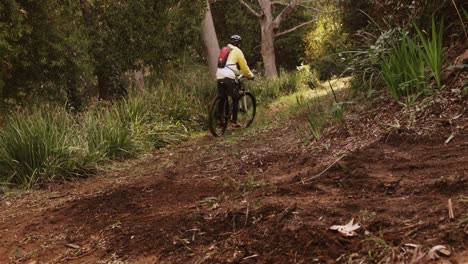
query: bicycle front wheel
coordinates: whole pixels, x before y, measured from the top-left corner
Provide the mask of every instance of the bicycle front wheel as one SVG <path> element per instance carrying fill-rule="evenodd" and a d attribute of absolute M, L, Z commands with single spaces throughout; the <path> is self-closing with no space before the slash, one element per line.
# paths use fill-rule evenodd
<path fill-rule="evenodd" d="M 222 96 L 216 96 L 212 101 L 210 105 L 209 112 L 208 125 L 209 129 L 213 136 L 217 137 L 221 136 L 225 133 L 227 126 L 229 118 L 229 103 L 226 97 Z"/>
<path fill-rule="evenodd" d="M 239 104 L 238 117 L 238 121 L 241 125 L 242 127 L 247 128 L 251 125 L 255 117 L 256 113 L 256 100 L 253 94 L 246 92 L 240 97 Z"/>

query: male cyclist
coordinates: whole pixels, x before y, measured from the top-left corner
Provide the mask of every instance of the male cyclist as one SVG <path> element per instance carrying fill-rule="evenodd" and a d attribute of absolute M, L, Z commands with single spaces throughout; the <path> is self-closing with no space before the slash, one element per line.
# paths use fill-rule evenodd
<path fill-rule="evenodd" d="M 237 120 L 238 111 L 239 105 L 239 85 L 236 81 L 236 75 L 238 75 L 242 72 L 248 79 L 252 80 L 254 79 L 254 75 L 249 68 L 246 61 L 242 51 L 240 49 L 241 41 L 241 37 L 238 35 L 234 35 L 230 37 L 230 44 L 227 46 L 230 50 L 227 56 L 227 61 L 226 59 L 225 64 L 220 67 L 219 63 L 216 75 L 218 82 L 218 94 L 231 96 L 233 100 L 233 109 L 232 113 L 231 126 L 234 128 L 240 128 L 241 124 Z M 221 57 L 222 50 L 220 54 L 220 60 L 222 56 Z"/>

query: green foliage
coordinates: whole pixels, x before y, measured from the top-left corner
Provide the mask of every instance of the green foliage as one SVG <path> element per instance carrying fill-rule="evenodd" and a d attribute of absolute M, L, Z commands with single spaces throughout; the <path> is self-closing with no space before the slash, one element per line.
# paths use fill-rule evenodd
<path fill-rule="evenodd" d="M 57 100 L 73 102 L 75 107 L 80 104 L 80 99 L 86 83 L 90 78 L 91 63 L 88 53 L 89 42 L 86 37 L 80 15 L 80 9 L 78 1 L 69 1 L 62 4 L 55 0 L 33 1 L 16 1 L 8 0 L 0 3 L 0 42 L 2 47 L 2 64 L 7 66 L 1 70 L 0 79 L 3 87 L 0 91 L 0 104 L 5 103 L 4 99 L 15 99 L 15 104 L 23 104 L 25 100 L 39 96 L 52 100 Z"/>
<path fill-rule="evenodd" d="M 56 109 L 48 109 L 41 111 L 37 111 L 33 114 L 19 113 L 14 115 L 9 119 L 7 124 L 0 133 L 0 182 L 4 182 L 31 186 L 39 182 L 46 181 L 51 181 L 59 178 L 63 179 L 73 177 L 86 175 L 94 170 L 94 162 L 83 147 L 82 142 L 80 142 L 73 132 L 76 128 L 71 117 L 62 110 Z"/>
<path fill-rule="evenodd" d="M 306 83 L 310 78 L 310 73 L 307 67 L 305 70 L 301 70 L 293 72 L 282 71 L 281 74 L 278 78 L 272 80 L 260 76 L 253 82 L 243 82 L 248 91 L 252 92 L 255 96 L 257 100 L 257 103 L 263 104 L 267 104 L 271 102 L 275 99 L 281 96 L 294 93 L 306 87 Z"/>
<path fill-rule="evenodd" d="M 103 156 L 112 159 L 120 159 L 136 155 L 136 146 L 135 146 L 131 136 L 132 127 L 128 125 L 138 125 L 138 123 L 134 124 L 131 122 L 135 120 L 126 120 L 127 114 L 124 112 L 122 117 L 122 112 L 118 112 L 118 106 L 114 106 L 110 111 L 98 109 L 88 113 L 85 124 L 85 133 L 89 151 L 92 152 L 103 153 Z"/>
<path fill-rule="evenodd" d="M 393 51 L 384 60 L 382 67 L 382 74 L 391 95 L 395 100 L 399 100 L 403 96 L 409 97 L 416 93 L 418 97 L 421 92 L 423 92 L 426 86 L 425 75 L 425 64 L 423 56 L 418 45 L 411 39 L 407 36 L 403 35 L 401 43 L 399 43 L 395 46 Z"/>
<path fill-rule="evenodd" d="M 184 68 L 172 68 L 167 71 L 165 80 L 161 81 L 156 76 L 152 76 L 150 81 L 151 85 L 150 92 L 154 106 L 154 111 L 159 113 L 165 120 L 170 120 L 174 122 L 178 122 L 188 128 L 200 129 L 205 123 L 206 116 L 209 103 L 217 91 L 216 82 L 209 73 L 209 71 L 206 66 L 200 65 L 193 62 L 186 62 L 192 66 Z"/>
<path fill-rule="evenodd" d="M 81 109 L 88 94 L 97 94 L 93 86 L 99 86 L 100 95 L 105 98 L 116 94 L 122 96 L 127 94 L 127 85 L 123 79 L 125 72 L 145 66 L 157 71 L 165 64 L 176 60 L 184 53 L 195 57 L 199 57 L 194 47 L 198 47 L 200 25 L 206 2 L 201 0 L 187 1 L 159 0 L 112 1 L 108 0 L 59 1 L 55 0 L 33 1 L 4 0 L 0 5 L 0 107 L 7 108 L 16 105 L 24 105 L 46 100 L 55 102 L 66 103 L 74 109 Z"/>
<path fill-rule="evenodd" d="M 169 81 L 161 81 L 154 84 L 153 88 L 143 92 L 131 92 L 127 99 L 113 102 L 96 102 L 82 112 L 75 115 L 66 112 L 64 108 L 33 108 L 30 113 L 13 113 L 6 121 L 4 129 L 0 133 L 0 182 L 4 183 L 31 186 L 37 183 L 84 176 L 92 174 L 100 163 L 134 157 L 155 147 L 162 147 L 182 141 L 187 137 L 189 131 L 204 129 L 208 103 L 216 92 L 215 82 L 204 67 L 190 67 L 189 70 L 172 75 Z M 283 72 L 280 78 L 273 80 L 261 78 L 259 82 L 249 82 L 254 93 L 266 104 L 281 95 L 292 93 L 303 88 L 309 73 L 307 66 L 295 73 Z"/>
<path fill-rule="evenodd" d="M 330 91 L 323 86 L 314 90 L 312 97 L 306 98 L 302 96 L 297 96 L 296 99 L 297 104 L 302 111 L 307 119 L 310 133 L 316 140 L 320 140 L 323 130 L 328 126 L 334 124 L 343 124 L 346 120 L 346 110 L 351 101 L 339 101 L 334 91 Z M 331 83 L 327 84 L 331 86 Z"/>
<path fill-rule="evenodd" d="M 315 139 L 319 140 L 323 129 L 326 123 L 326 115 L 322 108 L 320 104 L 319 99 L 315 98 L 310 99 L 306 99 L 302 97 L 296 97 L 296 101 L 300 108 L 306 108 L 306 115 L 309 125 L 310 132 Z"/>
<path fill-rule="evenodd" d="M 377 34 L 373 34 L 368 32 L 361 34 L 362 38 L 363 46 L 347 52 L 347 68 L 345 72 L 354 76 L 352 88 L 355 92 L 371 92 L 373 88 L 381 86 L 383 83 L 381 75 L 381 65 L 384 59 L 397 43 L 401 41 L 402 31 L 396 27 L 395 29 L 384 30 Z"/>
<path fill-rule="evenodd" d="M 402 37 L 401 42 L 396 44 L 393 49 L 385 58 L 382 64 L 382 74 L 391 95 L 396 100 L 398 100 L 405 95 L 408 104 L 414 101 L 419 95 L 427 90 L 427 83 L 428 77 L 426 73 L 426 67 L 430 69 L 438 87 L 441 87 L 441 74 L 443 23 L 437 29 L 433 18 L 432 27 L 432 39 L 428 40 L 424 34 L 416 27 L 420 41 L 422 42 L 422 47 L 405 34 Z M 414 93 L 417 96 L 413 97 Z"/>
<path fill-rule="evenodd" d="M 444 24 L 442 20 L 437 28 L 435 23 L 435 19 L 433 16 L 432 20 L 431 39 L 429 39 L 422 33 L 420 29 L 416 26 L 415 27 L 418 33 L 419 38 L 424 48 L 422 54 L 424 58 L 426 63 L 430 68 L 433 76 L 435 80 L 438 87 L 441 87 L 441 82 L 442 60 L 442 46 L 443 40 Z"/>
<path fill-rule="evenodd" d="M 365 242 L 372 242 L 373 244 L 368 251 L 368 257 L 372 259 L 379 259 L 385 255 L 391 248 L 387 243 L 386 241 L 380 238 L 376 237 L 370 237 L 363 240 Z"/>
<path fill-rule="evenodd" d="M 334 75 L 340 74 L 344 69 L 343 65 L 341 62 L 341 56 L 340 52 L 346 49 L 346 43 L 347 35 L 342 30 L 341 17 L 335 12 L 320 14 L 318 20 L 315 24 L 314 28 L 305 35 L 304 40 L 306 46 L 305 53 L 305 59 L 315 69 L 319 72 L 319 77 L 322 81 L 330 78 Z M 337 8 L 333 4 L 325 8 L 331 10 Z"/>
<path fill-rule="evenodd" d="M 167 63 L 173 62 L 185 53 L 187 49 L 191 50 L 198 45 L 200 25 L 206 2 L 201 0 L 191 1 L 178 1 L 162 0 L 158 1 L 148 0 L 122 1 L 98 0 L 93 3 L 94 16 L 89 21 L 88 26 L 93 46 L 92 55 L 96 62 L 96 71 L 100 88 L 100 94 L 103 98 L 125 95 L 127 87 L 121 81 L 123 75 L 126 71 L 140 68 L 144 66 L 152 66 L 153 70 L 158 71 Z"/>
<path fill-rule="evenodd" d="M 238 34 L 242 36 L 242 49 L 249 64 L 254 65 L 258 70 L 262 70 L 262 60 L 260 44 L 261 44 L 261 28 L 257 17 L 254 16 L 248 11 L 237 1 L 214 1 L 211 6 L 215 26 L 220 46 L 227 45 L 230 36 L 234 34 Z M 294 70 L 302 61 L 305 48 L 303 37 L 308 27 L 303 28 L 279 37 L 275 38 L 275 50 L 276 60 L 278 68 L 283 68 L 289 71 Z M 313 19 L 314 12 L 304 8 L 298 8 L 281 22 L 281 27 L 276 31 L 279 32 L 292 28 L 300 24 Z M 275 16 L 286 6 L 276 4 L 272 14 Z M 249 4 L 256 10 L 260 10 L 257 1 L 250 1 Z"/>
<path fill-rule="evenodd" d="M 12 62 L 16 60 L 21 51 L 21 46 L 13 44 L 20 39 L 23 34 L 27 33 L 30 29 L 29 27 L 25 26 L 23 22 L 25 18 L 24 10 L 22 10 L 14 0 L 4 0 L 0 5 L 0 94 L 3 93 L 3 89 L 5 85 L 5 81 L 11 73 L 12 66 Z"/>

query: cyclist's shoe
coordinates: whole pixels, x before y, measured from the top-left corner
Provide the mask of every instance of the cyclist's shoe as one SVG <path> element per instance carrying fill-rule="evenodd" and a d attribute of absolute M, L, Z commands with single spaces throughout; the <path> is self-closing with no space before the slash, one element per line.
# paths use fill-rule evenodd
<path fill-rule="evenodd" d="M 241 124 L 238 122 L 232 122 L 231 127 L 231 128 L 236 129 L 241 128 Z"/>

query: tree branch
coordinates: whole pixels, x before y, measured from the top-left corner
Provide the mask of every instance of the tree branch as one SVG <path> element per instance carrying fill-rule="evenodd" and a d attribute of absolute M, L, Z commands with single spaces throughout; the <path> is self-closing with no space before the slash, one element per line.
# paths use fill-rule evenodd
<path fill-rule="evenodd" d="M 262 15 L 261 14 L 257 12 L 243 0 L 239 0 L 239 2 L 247 8 L 251 13 L 257 17 L 259 17 L 259 19 Z"/>
<path fill-rule="evenodd" d="M 274 20 L 273 23 L 274 28 L 278 28 L 280 25 L 283 19 L 284 19 L 291 14 L 291 13 L 295 8 L 297 6 L 297 2 L 301 0 L 292 0 L 280 13 Z"/>
<path fill-rule="evenodd" d="M 275 37 L 278 37 L 292 32 L 300 28 L 317 21 L 317 19 L 313 19 L 313 20 L 308 21 L 298 25 L 299 26 L 296 26 L 292 28 L 275 34 Z"/>
<path fill-rule="evenodd" d="M 270 3 L 272 4 L 270 5 L 281 5 L 285 6 L 289 5 L 280 1 L 274 1 Z"/>

